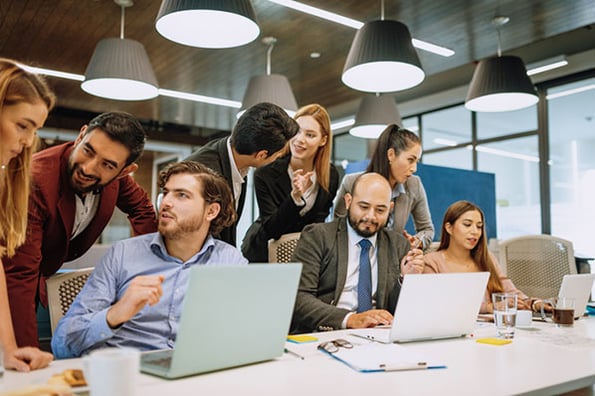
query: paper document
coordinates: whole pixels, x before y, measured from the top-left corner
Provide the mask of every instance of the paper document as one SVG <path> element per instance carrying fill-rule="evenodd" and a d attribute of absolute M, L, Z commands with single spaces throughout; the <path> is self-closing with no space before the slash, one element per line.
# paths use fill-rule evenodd
<path fill-rule="evenodd" d="M 332 353 L 322 350 L 323 352 L 328 354 L 355 370 L 361 372 L 372 372 L 393 371 L 416 370 L 425 369 L 446 368 L 446 366 L 418 355 L 412 352 L 405 347 L 395 344 L 384 344 L 373 342 L 367 344 L 354 346 L 353 349 L 341 348 L 336 352 Z"/>

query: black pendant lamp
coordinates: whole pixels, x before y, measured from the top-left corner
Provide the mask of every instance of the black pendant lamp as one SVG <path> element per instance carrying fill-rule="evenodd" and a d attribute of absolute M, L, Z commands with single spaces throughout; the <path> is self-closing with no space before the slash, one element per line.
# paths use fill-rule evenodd
<path fill-rule="evenodd" d="M 478 112 L 499 112 L 516 110 L 528 107 L 537 103 L 538 99 L 535 88 L 528 75 L 524 64 L 521 58 L 514 56 L 501 56 L 499 29 L 498 31 L 498 56 L 485 59 L 479 62 L 474 72 L 468 91 L 465 103 L 467 109 Z M 508 17 L 495 17 L 492 22 L 498 28 L 508 22 Z"/>

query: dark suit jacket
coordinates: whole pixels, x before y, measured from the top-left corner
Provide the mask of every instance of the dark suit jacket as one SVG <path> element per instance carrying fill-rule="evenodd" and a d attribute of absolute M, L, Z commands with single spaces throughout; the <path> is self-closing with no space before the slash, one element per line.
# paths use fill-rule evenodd
<path fill-rule="evenodd" d="M 218 173 L 225 178 L 233 194 L 233 185 L 231 164 L 227 149 L 227 137 L 216 140 L 212 141 L 201 147 L 185 159 L 202 163 Z M 235 223 L 229 227 L 223 229 L 219 235 L 214 236 L 234 246 L 236 246 L 236 229 L 239 218 L 242 212 L 246 194 L 246 183 L 243 182 L 237 210 L 237 219 Z"/>
<path fill-rule="evenodd" d="M 339 175 L 335 166 L 329 163 L 330 169 L 329 191 L 319 188 L 317 196 L 313 206 L 304 216 L 300 216 L 301 206 L 296 205 L 290 195 L 292 187 L 290 178 L 287 170 L 291 156 L 287 155 L 262 168 L 257 169 L 254 174 L 254 185 L 256 197 L 258 202 L 263 235 L 259 240 L 267 241 L 272 238 L 277 239 L 283 234 L 301 231 L 308 224 L 324 222 L 328 215 L 339 184 Z M 250 251 L 256 251 L 260 254 L 251 257 L 244 252 L 245 257 L 252 261 L 267 261 L 267 244 L 258 247 L 252 246 Z"/>
<path fill-rule="evenodd" d="M 344 287 L 347 275 L 348 257 L 348 239 L 346 219 L 342 218 L 329 223 L 308 225 L 303 230 L 291 261 L 303 263 L 303 267 L 293 315 L 291 332 L 296 333 L 340 329 L 344 318 L 350 311 L 336 307 Z M 376 296 L 376 308 L 394 312 L 400 289 L 398 281 L 401 260 L 407 253 L 410 247 L 408 241 L 400 234 L 381 229 L 377 236 L 377 258 L 378 280 Z"/>
<path fill-rule="evenodd" d="M 38 339 L 35 309 L 37 298 L 47 306 L 45 279 L 56 272 L 64 262 L 73 260 L 81 256 L 95 243 L 110 220 L 116 206 L 127 214 L 135 235 L 155 232 L 157 228 L 154 208 L 145 191 L 129 176 L 117 178 L 102 189 L 96 215 L 88 226 L 74 240 L 70 240 L 75 216 L 75 194 L 71 187 L 67 169 L 68 159 L 73 149 L 73 142 L 42 150 L 33 156 L 32 167 L 33 185 L 29 202 L 29 210 L 26 242 L 17 251 L 11 259 L 4 259 L 8 290 L 15 333 L 19 346 L 38 345 Z"/>

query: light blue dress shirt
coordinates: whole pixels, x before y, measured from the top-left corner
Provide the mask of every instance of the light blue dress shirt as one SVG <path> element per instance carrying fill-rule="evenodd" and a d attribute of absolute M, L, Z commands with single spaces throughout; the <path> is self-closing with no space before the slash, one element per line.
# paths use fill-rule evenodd
<path fill-rule="evenodd" d="M 195 265 L 244 265 L 248 263 L 239 250 L 233 246 L 209 236 L 198 253 L 185 262 L 168 255 L 160 233 L 152 233 L 117 242 L 111 248 L 98 264 L 67 313 L 58 324 L 51 344 L 54 355 L 58 358 L 77 357 L 94 349 L 104 347 L 133 347 L 141 350 L 170 349 L 174 346 L 185 293 L 189 280 L 190 268 Z M 115 302 L 121 299 L 133 278 L 140 275 L 164 275 L 165 279 L 162 284 L 163 295 L 158 303 L 152 306 L 147 305 L 132 318 L 117 328 L 111 329 L 107 323 L 106 316 L 108 310 Z"/>

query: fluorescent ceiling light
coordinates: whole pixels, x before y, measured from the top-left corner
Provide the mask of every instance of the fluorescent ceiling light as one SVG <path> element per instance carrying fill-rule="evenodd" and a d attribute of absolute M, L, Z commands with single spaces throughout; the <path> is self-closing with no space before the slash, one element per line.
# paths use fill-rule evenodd
<path fill-rule="evenodd" d="M 458 143 L 456 141 L 448 139 L 438 138 L 434 138 L 433 141 L 435 144 L 442 145 L 446 146 L 453 147 L 457 146 Z"/>
<path fill-rule="evenodd" d="M 477 152 L 482 152 L 491 154 L 501 156 L 518 159 L 530 162 L 534 162 L 539 163 L 539 157 L 522 154 L 498 149 L 490 148 L 483 146 L 479 145 L 475 148 Z"/>
<path fill-rule="evenodd" d="M 531 76 L 540 73 L 562 67 L 568 65 L 568 61 L 566 59 L 564 55 L 561 55 L 556 57 L 543 60 L 544 61 L 537 62 L 527 65 L 527 75 Z"/>
<path fill-rule="evenodd" d="M 241 106 L 241 102 L 232 100 L 218 98 L 172 90 L 163 89 L 159 89 L 159 94 L 162 96 L 187 100 L 197 102 L 217 105 L 235 108 L 239 109 Z M 84 81 L 85 77 L 84 75 L 70 73 L 43 68 L 30 66 L 22 64 L 17 65 L 30 72 L 54 77 L 78 81 Z"/>
<path fill-rule="evenodd" d="M 34 67 L 22 64 L 17 64 L 25 70 L 29 72 L 37 74 L 41 74 L 54 77 L 66 79 L 77 81 L 84 81 L 85 77 L 84 75 L 64 72 L 55 70 L 36 67 Z"/>
<path fill-rule="evenodd" d="M 348 127 L 352 126 L 355 122 L 355 118 L 347 118 L 349 119 L 342 120 L 331 124 L 331 128 L 334 132 L 335 131 Z"/>
<path fill-rule="evenodd" d="M 271 2 L 324 19 L 355 29 L 360 29 L 364 24 L 363 22 L 346 17 L 324 10 L 291 0 L 268 0 Z M 454 55 L 455 52 L 453 50 L 413 38 L 412 43 L 415 47 L 435 54 L 447 57 Z"/>
<path fill-rule="evenodd" d="M 583 92 L 590 90 L 595 89 L 595 84 L 591 84 L 585 86 L 567 90 L 547 95 L 546 98 L 548 100 L 571 95 Z"/>

